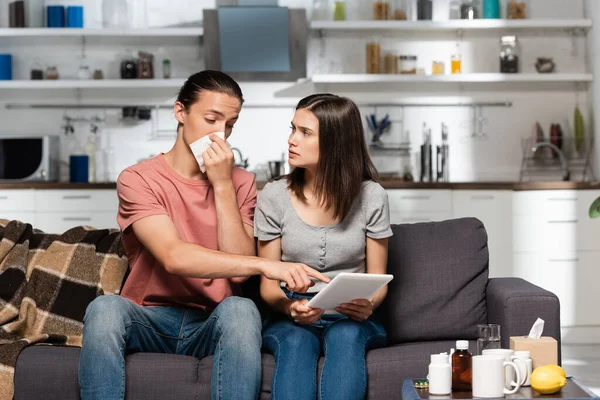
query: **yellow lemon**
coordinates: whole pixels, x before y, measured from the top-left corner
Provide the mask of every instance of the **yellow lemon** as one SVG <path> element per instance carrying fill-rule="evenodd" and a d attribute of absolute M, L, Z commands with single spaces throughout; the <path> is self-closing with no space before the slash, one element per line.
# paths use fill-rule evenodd
<path fill-rule="evenodd" d="M 560 391 L 566 384 L 566 379 L 563 369 L 555 365 L 546 365 L 535 369 L 532 373 L 530 379 L 532 388 L 542 394 L 551 394 Z"/>
<path fill-rule="evenodd" d="M 546 368 L 556 370 L 559 374 L 565 378 L 566 378 L 566 374 L 563 368 L 555 364 L 548 364 L 543 367 Z"/>

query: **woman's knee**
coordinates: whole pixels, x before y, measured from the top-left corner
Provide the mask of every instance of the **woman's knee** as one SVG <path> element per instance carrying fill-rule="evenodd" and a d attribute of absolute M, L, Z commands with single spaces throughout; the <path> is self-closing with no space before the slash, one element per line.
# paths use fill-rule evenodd
<path fill-rule="evenodd" d="M 299 326 L 294 325 L 286 329 L 271 333 L 266 333 L 264 338 L 265 342 L 273 343 L 269 347 L 273 348 L 274 352 L 277 350 L 274 347 L 286 352 L 286 354 L 312 354 L 320 352 L 320 342 L 316 335 L 305 329 Z"/>
<path fill-rule="evenodd" d="M 368 336 L 368 330 L 362 323 L 349 319 L 342 319 L 344 320 L 337 321 L 330 326 L 325 333 L 325 338 L 328 346 L 336 345 L 349 346 L 353 347 L 356 346 L 364 345 Z"/>

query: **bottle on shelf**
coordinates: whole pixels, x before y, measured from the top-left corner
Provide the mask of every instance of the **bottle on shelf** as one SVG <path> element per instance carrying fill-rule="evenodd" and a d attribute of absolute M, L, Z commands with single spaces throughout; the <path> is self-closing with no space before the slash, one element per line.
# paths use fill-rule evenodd
<path fill-rule="evenodd" d="M 86 143 L 84 146 L 84 151 L 88 158 L 88 183 L 96 183 L 96 154 L 97 150 L 96 139 L 95 135 L 89 135 Z"/>
<path fill-rule="evenodd" d="M 109 182 L 115 182 L 117 177 L 116 174 L 116 166 L 115 149 L 111 146 L 110 133 L 107 132 L 105 135 L 105 145 L 103 149 L 103 161 L 104 181 Z"/>
<path fill-rule="evenodd" d="M 170 79 L 171 77 L 171 61 L 168 59 L 164 59 L 162 65 L 163 63 L 163 78 L 166 79 Z"/>
<path fill-rule="evenodd" d="M 334 3 L 334 8 L 333 19 L 336 21 L 342 21 L 346 20 L 346 1 L 344 0 L 335 0 Z"/>
<path fill-rule="evenodd" d="M 379 74 L 381 71 L 381 46 L 377 38 L 373 38 L 367 42 L 366 47 L 366 70 L 367 74 Z"/>
<path fill-rule="evenodd" d="M 458 44 L 457 44 L 456 48 L 456 52 L 451 56 L 451 73 L 454 74 L 461 74 L 462 72 L 462 58 Z"/>
<path fill-rule="evenodd" d="M 331 20 L 332 14 L 331 6 L 328 0 L 313 0 L 311 10 L 311 20 L 316 21 L 321 20 L 325 21 L 326 20 Z"/>
<path fill-rule="evenodd" d="M 456 350 L 452 355 L 452 391 L 457 392 L 468 392 L 472 390 L 472 354 L 468 351 L 469 343 L 467 340 L 458 340 L 456 343 Z"/>

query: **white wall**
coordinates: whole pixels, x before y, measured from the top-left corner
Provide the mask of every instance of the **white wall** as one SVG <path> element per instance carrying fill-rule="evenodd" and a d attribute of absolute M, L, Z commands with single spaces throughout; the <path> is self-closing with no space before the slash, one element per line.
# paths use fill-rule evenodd
<path fill-rule="evenodd" d="M 450 176 L 453 181 L 484 180 L 518 180 L 521 151 L 520 138 L 529 136 L 534 122 L 539 120 L 547 136 L 551 123 L 572 124 L 573 109 L 578 100 L 589 124 L 588 111 L 591 107 L 586 90 L 577 91 L 574 85 L 535 91 L 530 87 L 485 87 L 472 91 L 467 86 L 449 85 L 437 88 L 407 87 L 398 92 L 378 86 L 375 93 L 357 92 L 353 86 L 335 86 L 324 89 L 351 96 L 358 101 L 399 102 L 512 101 L 512 108 L 484 108 L 486 139 L 470 139 L 472 114 L 470 108 L 407 108 L 404 115 L 404 129 L 409 131 L 415 153 L 421 142 L 421 127 L 424 121 L 433 129 L 434 146 L 440 141 L 440 123 L 447 123 L 450 133 Z M 119 102 L 126 98 L 172 104 L 175 94 L 172 90 L 157 89 L 153 92 L 65 90 L 42 91 L 0 91 L 0 134 L 61 133 L 62 116 L 101 115 L 108 119 L 102 126 L 102 136 L 110 136 L 113 145 L 118 146 L 117 165 L 119 170 L 142 159 L 169 149 L 173 141 L 172 137 L 150 141 L 151 122 L 145 122 L 132 127 L 119 124 L 117 111 L 37 110 L 5 110 L 3 104 L 19 102 L 74 102 L 78 99 L 91 102 Z M 248 104 L 277 101 L 289 108 L 245 108 L 230 140 L 249 158 L 251 169 L 270 159 L 279 159 L 286 150 L 286 137 L 296 98 L 275 99 L 273 93 L 290 83 L 241 83 Z M 126 49 L 141 49 L 171 58 L 174 77 L 183 78 L 203 68 L 202 51 L 195 39 L 96 39 L 87 39 L 85 47 L 85 61 L 91 69 L 102 68 L 107 78 L 118 78 L 118 62 Z M 74 77 L 81 61 L 82 45 L 79 38 L 48 38 L 38 41 L 0 37 L 0 51 L 14 54 L 14 79 L 26 79 L 35 63 L 57 66 L 62 78 Z M 538 32 L 533 35 L 520 36 L 523 72 L 534 72 L 535 56 L 553 56 L 560 72 L 586 72 L 586 40 L 561 33 Z M 334 69 L 346 73 L 363 73 L 365 63 L 364 48 L 368 38 L 356 33 L 326 34 L 324 58 L 319 57 L 321 42 L 314 34 L 309 45 L 308 74 Z M 445 61 L 447 69 L 457 38 L 454 32 L 423 36 L 415 34 L 385 33 L 378 36 L 383 48 L 402 54 L 417 54 L 420 66 L 429 70 L 433 60 Z M 164 26 L 193 23 L 202 18 L 202 7 L 214 8 L 215 0 L 172 0 L 168 2 L 148 1 L 148 12 L 139 11 L 143 0 L 129 0 L 135 15 L 134 26 Z M 464 72 L 494 72 L 498 70 L 499 34 L 464 33 L 461 44 Z M 532 17 L 579 18 L 583 16 L 583 0 L 530 0 Z M 85 22 L 88 27 L 101 26 L 101 0 L 79 0 L 85 7 Z M 370 12 L 369 2 L 354 0 L 363 7 L 349 7 L 349 16 L 367 18 Z M 434 0 L 434 19 L 446 19 L 449 0 Z M 162 111 L 158 122 L 162 129 L 172 129 L 176 125 L 170 111 Z M 312 0 L 280 0 L 281 6 L 310 7 Z M 394 120 L 400 119 L 401 109 L 376 109 L 381 116 L 389 112 Z M 397 122 L 386 141 L 399 141 L 400 126 Z M 375 160 L 381 167 L 395 165 L 399 160 L 387 158 Z M 83 140 L 90 130 L 86 124 L 77 125 L 78 136 Z M 69 5 L 73 1 L 52 1 Z M 375 110 L 363 107 L 366 113 Z"/>

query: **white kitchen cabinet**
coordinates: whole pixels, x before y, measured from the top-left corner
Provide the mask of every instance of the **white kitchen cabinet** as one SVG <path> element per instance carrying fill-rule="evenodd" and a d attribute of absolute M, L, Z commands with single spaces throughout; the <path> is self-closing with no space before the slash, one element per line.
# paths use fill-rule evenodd
<path fill-rule="evenodd" d="M 515 192 L 513 198 L 513 217 L 514 269 L 516 275 L 555 293 L 560 298 L 561 308 L 561 325 L 563 329 L 565 342 L 574 343 L 596 343 L 599 339 L 596 334 L 600 329 L 600 313 L 597 308 L 600 297 L 597 290 L 597 285 L 600 280 L 600 221 L 590 219 L 588 213 L 589 207 L 594 199 L 600 196 L 600 190 L 556 190 Z"/>
<path fill-rule="evenodd" d="M 7 190 L 0 190 L 0 213 L 7 211 L 32 211 L 35 209 L 34 194 L 34 190 L 30 189 L 22 190 L 18 189 L 14 190 L 11 189 Z"/>
<path fill-rule="evenodd" d="M 516 275 L 556 294 L 560 300 L 561 312 L 561 327 L 594 326 L 600 326 L 600 313 L 597 306 L 600 301 L 600 293 L 597 289 L 598 282 L 600 282 L 600 268 L 598 268 L 600 257 L 600 252 L 577 251 L 559 254 L 548 252 L 524 252 L 515 254 L 515 269 Z"/>
<path fill-rule="evenodd" d="M 85 225 L 100 229 L 107 228 L 119 228 L 116 219 L 118 208 L 118 201 L 116 190 L 97 190 L 35 190 L 35 217 L 36 227 L 48 233 L 61 233 L 75 226 Z"/>
<path fill-rule="evenodd" d="M 112 228 L 118 228 L 116 220 L 117 212 L 75 212 L 65 211 L 58 213 L 37 213 L 35 219 L 36 225 L 35 227 L 47 233 L 62 233 L 71 228 L 78 226 L 90 226 L 97 229 Z"/>
<path fill-rule="evenodd" d="M 36 229 L 35 218 L 35 213 L 32 211 L 3 211 L 0 215 L 0 219 L 12 220 L 16 220 L 27 223 L 31 224 Z"/>
<path fill-rule="evenodd" d="M 118 198 L 115 190 L 95 190 L 35 190 L 35 210 L 38 212 L 62 212 L 66 210 L 77 212 L 78 211 L 116 211 L 118 208 Z"/>
<path fill-rule="evenodd" d="M 452 190 L 407 189 L 387 189 L 390 212 L 390 219 L 392 224 L 414 223 L 423 222 L 440 221 L 452 218 Z"/>
<path fill-rule="evenodd" d="M 508 190 L 495 191 L 481 190 L 454 190 L 453 195 L 453 218 L 470 217 L 478 218 L 484 224 L 488 237 L 489 261 L 489 273 L 491 277 L 513 276 L 512 265 L 512 230 L 510 221 L 512 217 L 512 198 L 513 192 Z"/>
<path fill-rule="evenodd" d="M 35 228 L 35 218 L 34 211 L 35 207 L 34 202 L 34 189 L 24 190 L 17 189 L 15 190 L 0 190 L 0 219 L 17 220 L 32 224 Z"/>
<path fill-rule="evenodd" d="M 515 192 L 513 199 L 513 226 L 514 248 L 515 252 L 532 251 L 555 251 L 572 252 L 577 250 L 590 251 L 600 250 L 600 223 L 596 220 L 590 220 L 588 213 L 589 207 L 594 199 L 600 196 L 600 191 L 592 190 L 574 190 L 570 191 L 545 191 Z"/>

